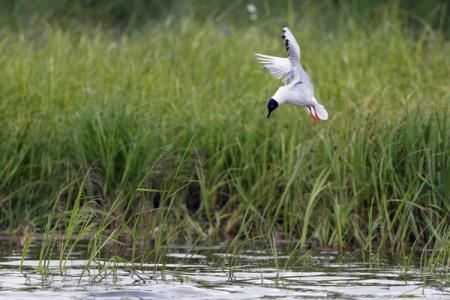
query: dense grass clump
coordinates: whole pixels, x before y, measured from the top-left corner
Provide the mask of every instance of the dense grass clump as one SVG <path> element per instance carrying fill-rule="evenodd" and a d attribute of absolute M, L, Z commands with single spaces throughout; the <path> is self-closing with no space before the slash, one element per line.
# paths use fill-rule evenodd
<path fill-rule="evenodd" d="M 366 23 L 353 18 L 351 14 L 333 15 L 334 29 L 316 20 L 323 12 L 312 5 L 301 17 L 292 17 L 290 26 L 301 43 L 303 63 L 315 82 L 316 96 L 329 109 L 331 120 L 313 125 L 303 109 L 286 105 L 278 109 L 268 121 L 265 117 L 265 103 L 280 84 L 258 65 L 252 54 L 258 52 L 283 56 L 284 50 L 278 36 L 283 17 L 269 18 L 242 26 L 208 20 L 200 22 L 190 16 L 176 21 L 172 17 L 123 34 L 102 26 L 63 27 L 41 24 L 22 30 L 4 27 L 0 32 L 0 227 L 17 233 L 30 226 L 38 231 L 64 232 L 69 240 L 89 237 L 97 247 L 110 243 L 148 249 L 177 240 L 189 241 L 210 240 L 216 241 L 274 237 L 298 241 L 298 246 L 319 245 L 343 249 L 355 247 L 374 252 L 392 250 L 401 255 L 412 249 L 435 248 L 433 260 L 447 265 L 450 252 L 449 214 L 450 208 L 450 122 L 448 118 L 450 94 L 450 44 L 440 33 L 425 25 L 411 33 L 395 7 L 379 8 L 377 17 Z M 62 253 L 67 253 L 71 245 L 62 243 Z"/>

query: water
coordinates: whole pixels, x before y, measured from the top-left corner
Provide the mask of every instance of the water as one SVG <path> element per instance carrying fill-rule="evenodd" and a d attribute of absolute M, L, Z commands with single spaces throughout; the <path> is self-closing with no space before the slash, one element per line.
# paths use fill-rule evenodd
<path fill-rule="evenodd" d="M 423 274 L 413 267 L 406 272 L 400 267 L 382 261 L 376 264 L 362 263 L 360 257 L 350 253 L 340 256 L 334 251 L 322 251 L 305 255 L 300 258 L 301 263 L 296 263 L 295 267 L 283 268 L 289 257 L 281 252 L 275 261 L 271 252 L 262 250 L 243 252 L 232 272 L 230 272 L 230 258 L 226 255 L 225 248 L 219 246 L 199 249 L 195 254 L 190 254 L 186 247 L 171 247 L 164 268 L 160 265 L 148 264 L 133 266 L 128 263 L 109 263 L 105 260 L 98 263 L 107 263 L 106 273 L 92 268 L 80 277 L 86 262 L 83 258 L 83 251 L 76 254 L 73 260 L 67 261 L 65 274 L 60 274 L 58 270 L 59 261 L 50 261 L 50 275 L 45 280 L 35 271 L 39 261 L 31 257 L 25 260 L 23 265 L 24 271 L 20 272 L 20 255 L 16 252 L 3 250 L 0 254 L 0 299 L 185 299 L 313 299 L 367 299 L 397 299 L 412 298 L 435 299 L 450 299 L 450 284 L 446 274 Z"/>

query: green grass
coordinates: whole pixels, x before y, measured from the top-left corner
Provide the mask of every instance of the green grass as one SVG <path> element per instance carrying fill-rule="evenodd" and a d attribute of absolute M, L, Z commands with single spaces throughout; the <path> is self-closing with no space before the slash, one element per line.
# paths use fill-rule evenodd
<path fill-rule="evenodd" d="M 265 117 L 266 102 L 280 84 L 258 65 L 253 56 L 254 52 L 284 56 L 279 30 L 284 21 L 283 17 L 263 18 L 246 26 L 226 22 L 200 21 L 190 16 L 176 20 L 170 17 L 122 34 L 105 26 L 44 24 L 40 22 L 22 29 L 2 27 L 0 35 L 0 227 L 12 233 L 19 233 L 25 228 L 46 232 L 40 258 L 50 257 L 57 247 L 63 260 L 81 238 L 90 239 L 92 260 L 105 250 L 111 257 L 122 248 L 131 246 L 135 261 L 164 260 L 164 246 L 171 242 L 228 241 L 236 244 L 244 240 L 261 239 L 271 243 L 274 236 L 299 241 L 296 247 L 325 246 L 340 249 L 360 248 L 369 252 L 389 251 L 403 257 L 413 249 L 434 248 L 433 254 L 421 257 L 435 267 L 449 266 L 450 238 L 448 227 L 450 206 L 450 122 L 448 118 L 450 94 L 450 44 L 442 32 L 425 24 L 411 31 L 396 5 L 378 8 L 375 17 L 365 22 L 346 12 L 323 14 L 323 7 L 312 5 L 300 14 L 290 11 L 290 25 L 301 44 L 303 63 L 315 83 L 316 97 L 329 109 L 330 121 L 311 124 L 305 109 L 289 106 L 280 107 L 268 121 Z M 63 242 L 57 243 L 53 237 L 63 232 Z M 224 26 L 229 28 L 230 35 L 224 35 Z"/>

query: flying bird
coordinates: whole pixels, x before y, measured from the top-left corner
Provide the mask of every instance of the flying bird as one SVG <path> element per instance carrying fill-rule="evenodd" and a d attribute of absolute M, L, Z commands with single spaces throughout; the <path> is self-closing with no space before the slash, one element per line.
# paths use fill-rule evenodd
<path fill-rule="evenodd" d="M 324 107 L 317 100 L 314 95 L 314 89 L 313 84 L 309 76 L 303 68 L 300 62 L 300 47 L 292 33 L 286 25 L 282 29 L 282 38 L 284 41 L 287 52 L 287 58 L 278 57 L 260 54 L 255 54 L 258 61 L 271 73 L 278 79 L 281 79 L 284 85 L 279 88 L 267 103 L 268 112 L 267 119 L 275 109 L 279 106 L 286 103 L 306 107 L 313 121 L 328 120 L 328 113 Z"/>

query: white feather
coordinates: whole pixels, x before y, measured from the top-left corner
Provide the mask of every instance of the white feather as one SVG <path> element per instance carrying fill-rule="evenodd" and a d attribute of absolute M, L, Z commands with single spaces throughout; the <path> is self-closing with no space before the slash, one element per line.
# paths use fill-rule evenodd
<path fill-rule="evenodd" d="M 282 80 L 285 85 L 294 79 L 294 72 L 292 71 L 291 64 L 288 58 L 284 58 L 266 55 L 256 53 L 256 58 L 263 66 L 266 69 L 271 73 L 278 79 Z"/>
<path fill-rule="evenodd" d="M 328 112 L 322 105 L 318 103 L 314 95 L 314 86 L 309 76 L 303 68 L 300 62 L 300 47 L 291 31 L 286 26 L 282 28 L 282 37 L 285 43 L 288 56 L 285 58 L 272 56 L 261 54 L 255 54 L 258 61 L 272 74 L 278 79 L 282 79 L 284 86 L 280 87 L 272 97 L 276 101 L 281 105 L 285 103 L 292 104 L 300 106 L 307 107 L 312 116 L 324 120 L 328 120 Z"/>
<path fill-rule="evenodd" d="M 288 27 L 284 26 L 282 29 L 283 34 L 282 35 L 283 41 L 284 39 L 286 49 L 288 54 L 288 58 L 291 64 L 292 72 L 294 73 L 295 77 L 299 78 L 301 77 L 300 70 L 300 47 L 297 41 L 292 33 L 289 29 Z"/>
<path fill-rule="evenodd" d="M 314 105 L 315 110 L 318 116 L 321 120 L 327 120 L 328 118 L 328 113 L 324 106 L 318 103 Z"/>

